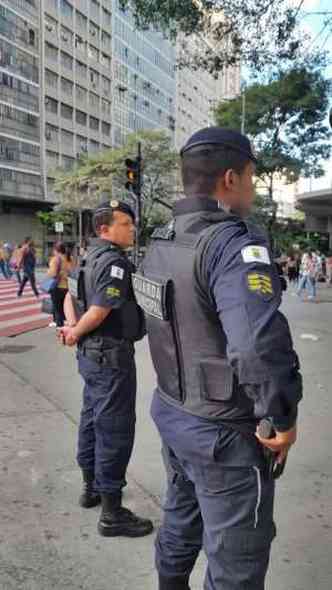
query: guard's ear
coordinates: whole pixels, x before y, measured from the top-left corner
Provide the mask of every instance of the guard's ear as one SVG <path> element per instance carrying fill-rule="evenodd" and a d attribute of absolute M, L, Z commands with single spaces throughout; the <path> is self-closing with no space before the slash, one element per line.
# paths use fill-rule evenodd
<path fill-rule="evenodd" d="M 236 174 L 233 169 L 228 169 L 225 174 L 223 178 L 224 180 L 224 185 L 226 190 L 231 190 L 234 188 L 235 178 Z"/>

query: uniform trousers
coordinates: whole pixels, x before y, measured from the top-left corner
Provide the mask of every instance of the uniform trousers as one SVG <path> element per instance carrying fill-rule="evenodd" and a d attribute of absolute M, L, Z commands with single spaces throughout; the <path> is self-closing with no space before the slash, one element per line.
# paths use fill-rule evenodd
<path fill-rule="evenodd" d="M 159 430 L 163 444 L 163 455 L 167 473 L 167 492 L 164 507 L 164 519 L 156 540 L 156 567 L 164 581 L 172 578 L 188 580 L 201 549 L 205 551 L 208 563 L 204 586 L 204 590 L 263 590 L 269 559 L 271 543 L 276 534 L 273 519 L 274 481 L 267 478 L 264 457 L 258 442 L 253 435 L 247 437 L 240 433 L 172 409 L 168 404 L 158 401 L 155 396 L 152 408 L 152 415 Z"/>
<path fill-rule="evenodd" d="M 136 413 L 135 415 L 136 395 L 136 369 L 134 356 L 129 354 L 125 363 L 121 362 L 121 367 L 98 363 L 78 351 L 78 359 L 79 371 L 84 381 L 83 400 L 79 429 L 77 460 L 81 469 L 89 471 L 95 475 L 95 489 L 101 493 L 118 494 L 126 484 L 126 472 L 134 444 Z"/>

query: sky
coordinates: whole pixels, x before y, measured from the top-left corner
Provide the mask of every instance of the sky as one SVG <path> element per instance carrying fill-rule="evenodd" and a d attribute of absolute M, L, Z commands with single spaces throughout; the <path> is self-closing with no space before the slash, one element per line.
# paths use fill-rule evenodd
<path fill-rule="evenodd" d="M 332 78 L 332 4 L 331 0 L 305 0 L 302 7 L 303 15 L 302 23 L 305 29 L 310 31 L 316 47 L 326 50 L 329 54 L 331 63 L 326 70 L 325 74 L 327 78 Z M 300 191 L 319 190 L 332 187 L 332 161 L 328 161 L 325 166 L 326 176 L 319 179 L 303 180 L 300 185 Z M 324 22 L 327 17 L 323 15 L 316 15 L 310 13 L 330 11 L 331 22 L 330 27 L 324 28 Z M 297 6 L 300 0 L 291 0 Z M 331 107 L 332 105 L 332 95 L 331 97 Z"/>

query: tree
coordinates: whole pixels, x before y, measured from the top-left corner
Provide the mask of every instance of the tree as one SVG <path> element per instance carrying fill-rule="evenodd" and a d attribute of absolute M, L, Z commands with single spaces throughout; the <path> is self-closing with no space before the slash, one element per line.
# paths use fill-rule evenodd
<path fill-rule="evenodd" d="M 296 182 L 300 176 L 317 177 L 324 175 L 323 162 L 331 156 L 331 132 L 326 123 L 331 85 L 323 76 L 315 64 L 305 67 L 302 63 L 285 72 L 280 72 L 269 81 L 262 84 L 255 82 L 246 89 L 246 117 L 245 124 L 246 132 L 252 141 L 258 157 L 257 176 L 265 188 L 265 192 L 272 203 L 274 184 L 277 177 L 288 183 Z M 220 103 L 215 110 L 215 116 L 218 125 L 240 130 L 242 114 L 242 98 Z M 276 217 L 276 209 L 271 219 L 273 224 Z"/>
<path fill-rule="evenodd" d="M 79 161 L 74 169 L 70 172 L 63 173 L 59 171 L 54 184 L 54 189 L 59 195 L 59 203 L 61 207 L 79 210 L 95 207 L 100 201 L 102 191 L 107 191 L 113 198 L 133 200 L 131 194 L 125 191 L 126 177 L 126 169 L 125 160 L 129 158 L 134 159 L 137 154 L 137 144 L 140 140 L 142 145 L 143 167 L 143 188 L 142 192 L 143 214 L 143 233 L 148 233 L 156 220 L 164 219 L 166 212 L 162 210 L 159 201 L 172 202 L 176 196 L 176 176 L 178 165 L 178 157 L 171 145 L 171 139 L 165 131 L 153 130 L 129 135 L 123 147 L 108 150 L 86 157 Z"/>
<path fill-rule="evenodd" d="M 198 0 L 119 0 L 123 9 L 131 9 L 137 26 L 142 29 L 153 28 L 174 39 L 180 34 L 187 40 L 195 34 L 200 40 L 198 52 L 187 54 L 187 59 L 183 59 L 187 52 L 182 53 L 181 65 L 203 68 L 216 74 L 228 66 L 241 63 L 257 68 L 281 60 L 292 61 L 303 47 L 304 32 L 299 30 L 298 22 L 304 0 L 298 0 L 298 4 L 287 0 Z"/>

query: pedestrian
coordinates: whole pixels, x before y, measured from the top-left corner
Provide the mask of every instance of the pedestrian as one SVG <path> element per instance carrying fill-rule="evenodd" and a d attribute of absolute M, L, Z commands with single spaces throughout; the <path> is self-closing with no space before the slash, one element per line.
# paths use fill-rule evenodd
<path fill-rule="evenodd" d="M 330 286 L 332 285 L 332 253 L 331 249 L 328 253 L 326 260 L 326 275 L 327 285 Z"/>
<path fill-rule="evenodd" d="M 68 346 L 78 345 L 78 367 L 84 382 L 83 403 L 80 422 L 77 459 L 83 475 L 83 492 L 80 498 L 80 505 L 87 509 L 102 502 L 102 509 L 97 531 L 103 536 L 120 536 L 139 537 L 149 534 L 153 529 L 151 521 L 141 518 L 122 506 L 122 490 L 126 483 L 126 472 L 131 455 L 135 436 L 136 370 L 134 355 L 134 342 L 144 335 L 144 317 L 136 302 L 131 283 L 133 266 L 126 256 L 125 250 L 133 244 L 135 231 L 135 216 L 133 211 L 126 203 L 113 200 L 105 202 L 96 209 L 93 217 L 97 239 L 91 240 L 87 253 L 79 268 L 69 278 L 69 293 L 65 301 L 65 313 L 70 325 L 59 330 L 59 337 Z M 84 314 L 79 319 L 78 309 Z"/>
<path fill-rule="evenodd" d="M 13 271 L 16 277 L 18 284 L 20 285 L 22 280 L 19 268 L 19 262 L 21 258 L 21 251 L 22 245 L 18 244 L 14 249 L 10 260 L 10 264 Z"/>
<path fill-rule="evenodd" d="M 49 263 L 48 276 L 57 279 L 57 285 L 50 293 L 53 306 L 53 321 L 48 325 L 51 327 L 60 327 L 64 326 L 65 319 L 64 308 L 64 300 L 68 290 L 68 275 L 74 266 L 72 257 L 70 251 L 67 249 L 65 244 L 61 242 L 57 242 L 54 246 L 52 256 Z"/>
<path fill-rule="evenodd" d="M 155 232 L 140 271 L 134 278 L 136 298 L 145 310 L 151 354 L 157 375 L 157 386 L 153 399 L 151 413 L 161 436 L 168 483 L 164 517 L 156 542 L 156 562 L 159 575 L 159 590 L 188 590 L 190 576 L 202 545 L 208 560 L 204 589 L 211 590 L 263 590 L 275 528 L 273 520 L 274 480 L 266 470 L 265 449 L 273 450 L 277 462 L 282 462 L 296 439 L 297 404 L 302 396 L 301 379 L 287 321 L 279 311 L 281 300 L 281 286 L 266 236 L 260 229 L 245 220 L 254 199 L 253 179 L 256 162 L 248 138 L 235 131 L 212 127 L 196 132 L 181 151 L 182 173 L 185 198 L 176 202 L 171 223 Z M 259 421 L 269 416 L 276 434 L 271 440 L 263 439 L 256 430 Z"/>
<path fill-rule="evenodd" d="M 3 244 L 4 243 L 0 242 L 0 270 L 2 274 L 4 279 L 7 280 L 9 277 L 6 270 L 5 251 L 4 252 Z"/>
<path fill-rule="evenodd" d="M 36 297 L 39 297 L 39 293 L 36 284 L 35 270 L 36 264 L 36 255 L 35 246 L 33 241 L 30 237 L 26 237 L 23 242 L 23 244 L 20 253 L 20 258 L 18 264 L 18 270 L 23 270 L 23 277 L 18 290 L 17 295 L 18 297 L 22 296 L 25 286 L 29 282 L 34 293 Z"/>
<path fill-rule="evenodd" d="M 5 242 L 3 246 L 4 257 L 6 273 L 9 279 L 10 278 L 11 278 L 13 273 L 10 267 L 10 260 L 12 255 L 13 249 L 12 245 L 8 242 Z"/>
<path fill-rule="evenodd" d="M 293 253 L 292 253 L 288 256 L 287 261 L 287 271 L 288 279 L 290 284 L 294 283 L 295 285 L 297 282 L 297 262 L 295 257 Z"/>
<path fill-rule="evenodd" d="M 297 295 L 301 298 L 303 291 L 307 291 L 307 296 L 309 301 L 315 300 L 316 296 L 316 281 L 318 270 L 318 266 L 314 257 L 311 251 L 307 251 L 303 256 L 302 260 L 301 269 L 301 277 L 298 284 Z"/>

